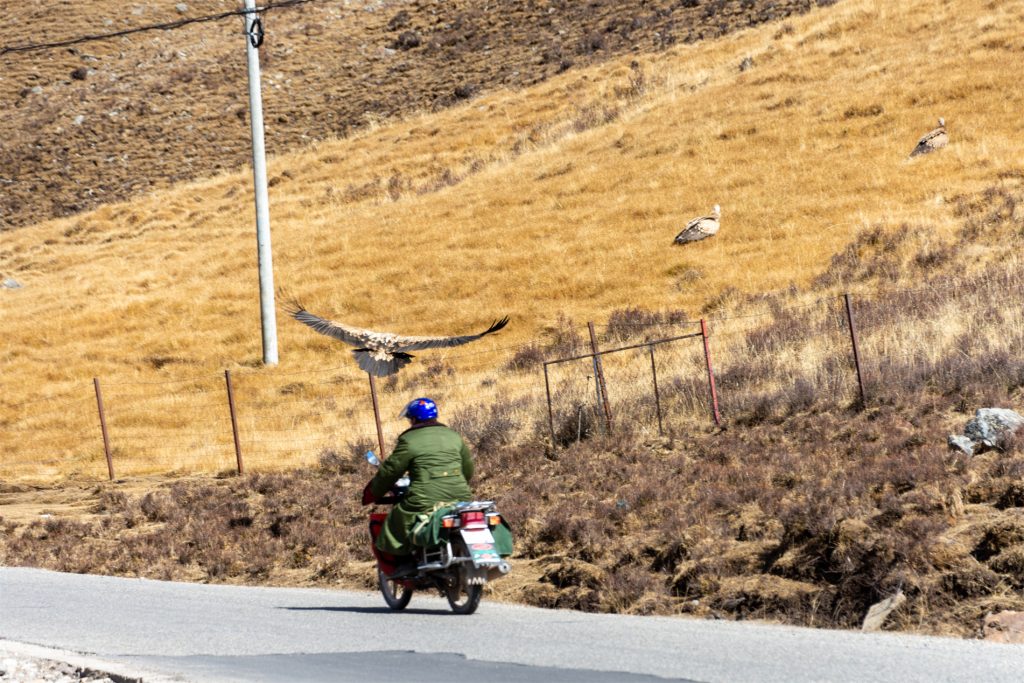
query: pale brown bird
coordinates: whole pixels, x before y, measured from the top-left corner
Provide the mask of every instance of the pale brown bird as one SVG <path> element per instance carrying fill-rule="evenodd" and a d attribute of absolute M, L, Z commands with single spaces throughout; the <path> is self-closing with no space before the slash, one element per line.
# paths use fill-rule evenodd
<path fill-rule="evenodd" d="M 324 319 L 306 311 L 298 302 L 291 302 L 287 307 L 288 311 L 296 320 L 305 324 L 320 333 L 357 347 L 352 353 L 360 368 L 372 375 L 382 377 L 394 374 L 414 359 L 408 352 L 427 349 L 453 347 L 468 343 L 500 330 L 506 326 L 509 320 L 508 316 L 496 321 L 486 330 L 478 334 L 448 337 L 412 337 L 363 329 Z"/>
<path fill-rule="evenodd" d="M 674 244 L 683 244 L 696 241 L 710 237 L 716 234 L 720 227 L 720 206 L 716 203 L 710 215 L 702 216 L 691 220 L 678 235 L 674 239 Z"/>
<path fill-rule="evenodd" d="M 947 146 L 949 139 L 946 131 L 944 118 L 940 117 L 938 120 L 938 127 L 925 135 L 919 140 L 916 146 L 909 156 L 912 157 L 923 154 L 929 153 Z"/>

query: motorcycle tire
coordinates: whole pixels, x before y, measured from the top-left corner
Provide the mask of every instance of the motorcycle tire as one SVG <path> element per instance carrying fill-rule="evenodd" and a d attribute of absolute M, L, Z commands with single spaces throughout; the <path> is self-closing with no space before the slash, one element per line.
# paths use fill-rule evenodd
<path fill-rule="evenodd" d="M 482 595 L 482 585 L 474 585 L 466 586 L 464 591 L 459 581 L 448 586 L 446 593 L 446 597 L 451 609 L 455 614 L 468 615 L 473 614 L 479 605 Z"/>
<path fill-rule="evenodd" d="M 404 580 L 394 581 L 390 580 L 378 567 L 378 577 L 380 590 L 388 607 L 393 610 L 397 611 L 402 610 L 409 604 L 414 590 Z"/>

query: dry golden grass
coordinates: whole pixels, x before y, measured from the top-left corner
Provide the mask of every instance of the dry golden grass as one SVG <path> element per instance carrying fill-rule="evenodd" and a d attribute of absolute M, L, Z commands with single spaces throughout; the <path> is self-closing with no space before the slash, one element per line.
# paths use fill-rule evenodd
<path fill-rule="evenodd" d="M 418 116 L 271 161 L 272 228 L 277 282 L 318 314 L 366 327 L 410 333 L 451 333 L 477 329 L 499 314 L 512 314 L 512 324 L 503 334 L 450 354 L 426 352 L 383 400 L 389 417 L 410 394 L 441 390 L 450 406 L 487 401 L 493 396 L 543 391 L 537 375 L 501 372 L 511 348 L 544 332 L 563 313 L 577 320 L 602 319 L 615 307 L 682 308 L 695 316 L 727 288 L 752 293 L 806 285 L 863 228 L 876 224 L 930 225 L 931 239 L 948 239 L 958 225 L 949 202 L 1019 172 L 1024 143 L 1019 67 L 1024 43 L 1018 34 L 1024 2 L 890 3 L 849 0 L 796 19 L 639 59 L 644 88 L 626 60 L 561 76 L 531 89 L 485 96 L 457 109 Z M 133 472 L 227 469 L 233 462 L 221 371 L 235 371 L 244 443 L 262 453 L 254 467 L 299 465 L 320 451 L 372 435 L 365 381 L 340 346 L 280 317 L 281 365 L 259 370 L 260 344 L 250 177 L 240 172 L 182 186 L 133 202 L 4 234 L 0 273 L 16 277 L 25 288 L 0 292 L 3 451 L 0 477 L 99 476 L 103 467 L 90 378 L 103 380 L 117 459 Z M 669 245 L 681 224 L 720 202 L 723 228 L 716 238 L 680 249 Z M 909 161 L 906 155 L 940 115 L 947 119 L 952 143 L 942 152 Z M 429 361 L 448 358 L 456 374 L 429 378 L 423 371 Z M 972 263 L 985 263 L 987 251 L 979 246 L 968 251 Z M 739 61 L 752 56 L 755 68 L 740 73 Z"/>

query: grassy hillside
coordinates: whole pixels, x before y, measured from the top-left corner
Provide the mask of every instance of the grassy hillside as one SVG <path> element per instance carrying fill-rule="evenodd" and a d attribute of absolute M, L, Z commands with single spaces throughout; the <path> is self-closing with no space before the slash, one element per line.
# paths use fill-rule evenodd
<path fill-rule="evenodd" d="M 235 0 L 193 0 L 187 3 L 141 0 L 130 5 L 110 0 L 76 3 L 42 0 L 8 6 L 0 33 L 0 109 L 8 132 L 0 142 L 0 230 L 76 213 L 187 180 L 241 167 L 250 161 L 245 59 L 239 17 L 192 24 L 177 30 L 141 32 L 39 52 L 6 52 L 8 48 L 200 18 L 238 9 Z M 498 13 L 486 0 L 320 0 L 265 13 L 266 39 L 261 49 L 268 150 L 277 155 L 411 112 L 440 109 L 500 87 L 527 87 L 560 72 L 602 62 L 617 55 L 658 50 L 677 43 L 688 43 L 806 11 L 815 0 L 719 0 L 705 2 L 591 0 L 587 2 L 506 0 Z"/>
<path fill-rule="evenodd" d="M 877 224 L 900 227 L 914 251 L 956 237 L 956 199 L 1020 179 L 1022 94 L 1007 60 L 1019 59 L 1023 43 L 1016 33 L 1024 3 L 902 3 L 896 6 L 849 0 L 781 24 L 767 25 L 711 41 L 565 73 L 529 89 L 497 92 L 457 107 L 382 126 L 271 160 L 272 223 L 277 283 L 315 312 L 356 325 L 413 334 L 472 331 L 507 313 L 513 320 L 507 331 L 468 350 L 504 349 L 556 328 L 559 316 L 601 320 L 616 308 L 681 309 L 694 317 L 743 295 L 808 285 L 861 230 Z M 121 428 L 144 442 L 156 427 L 189 431 L 220 406 L 221 369 L 256 367 L 261 356 L 249 174 L 241 172 L 195 182 L 94 212 L 5 234 L 0 256 L 0 273 L 16 278 L 24 288 L 1 291 L 3 420 L 44 440 L 4 462 L 12 474 L 95 468 L 97 449 L 91 377 L 120 385 Z M 273 429 L 302 429 L 305 437 L 274 455 L 278 466 L 360 430 L 337 420 L 365 420 L 365 382 L 341 347 L 281 317 L 281 366 L 245 374 L 251 397 L 287 423 Z M 485 402 L 496 392 L 537 392 L 537 375 L 495 376 L 509 354 L 465 358 L 451 403 Z M 721 203 L 723 228 L 716 238 L 679 249 L 670 243 L 683 222 Z M 137 466 L 158 469 L 194 467 L 215 443 L 198 432 L 168 450 L 189 452 Z M 946 118 L 953 143 L 940 153 L 907 161 L 909 151 L 940 115 Z M 956 272 L 969 272 L 1004 252 L 982 241 L 957 246 Z M 431 373 L 407 373 L 385 408 L 389 412 L 410 392 L 432 388 Z M 284 411 L 284 398 L 297 392 L 316 400 L 296 413 Z M 839 274 L 817 297 L 857 285 Z M 48 414 L 34 408 L 43 396 L 58 407 Z M 28 437 L 15 436 L 9 453 L 24 447 Z M 209 403 L 176 395 L 191 390 Z"/>

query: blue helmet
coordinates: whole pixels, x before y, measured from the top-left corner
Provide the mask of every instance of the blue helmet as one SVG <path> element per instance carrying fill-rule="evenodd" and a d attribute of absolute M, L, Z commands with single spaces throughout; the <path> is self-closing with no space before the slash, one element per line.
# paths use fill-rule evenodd
<path fill-rule="evenodd" d="M 401 412 L 398 417 L 408 418 L 417 421 L 422 421 L 437 418 L 438 412 L 436 403 L 430 398 L 423 397 L 412 400 Z"/>

